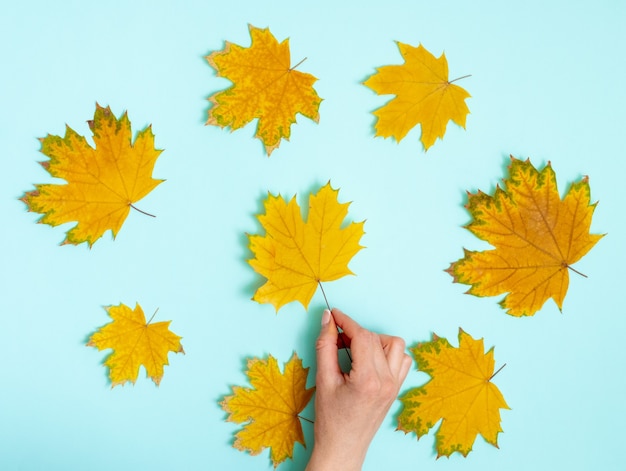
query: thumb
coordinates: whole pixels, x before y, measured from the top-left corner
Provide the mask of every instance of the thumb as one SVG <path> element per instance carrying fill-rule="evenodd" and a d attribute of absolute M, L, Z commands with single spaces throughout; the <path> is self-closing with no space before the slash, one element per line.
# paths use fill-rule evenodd
<path fill-rule="evenodd" d="M 338 361 L 338 350 L 337 346 L 338 334 L 337 327 L 333 317 L 329 310 L 324 310 L 321 321 L 321 329 L 316 343 L 317 361 L 317 376 L 316 381 L 318 386 L 331 382 L 337 377 L 341 375 L 341 372 Z"/>

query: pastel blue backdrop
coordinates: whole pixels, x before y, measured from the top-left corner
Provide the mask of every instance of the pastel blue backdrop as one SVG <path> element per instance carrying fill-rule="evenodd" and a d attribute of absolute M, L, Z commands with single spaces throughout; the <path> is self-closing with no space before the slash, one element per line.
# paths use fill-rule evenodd
<path fill-rule="evenodd" d="M 507 364 L 494 380 L 512 409 L 503 411 L 498 450 L 479 437 L 470 456 L 435 459 L 434 432 L 420 439 L 395 431 L 396 402 L 371 446 L 364 469 L 479 470 L 626 469 L 622 455 L 625 421 L 623 268 L 626 264 L 623 185 L 624 171 L 626 4 L 620 0 L 499 2 L 495 1 L 246 1 L 232 2 L 192 1 L 19 1 L 4 5 L 1 13 L 0 152 L 0 268 L 2 355 L 0 374 L 0 466 L 2 470 L 272 469 L 267 452 L 255 457 L 231 448 L 237 425 L 226 422 L 218 403 L 233 385 L 246 385 L 245 358 L 273 354 L 282 365 L 296 351 L 310 369 L 309 385 L 315 372 L 314 343 L 324 302 L 317 292 L 307 312 L 295 302 L 279 311 L 249 300 L 262 281 L 249 266 L 246 234 L 260 231 L 256 217 L 268 192 L 305 201 L 308 194 L 330 180 L 342 202 L 351 202 L 349 220 L 366 220 L 363 250 L 349 264 L 356 275 L 324 285 L 329 299 L 368 328 L 403 336 L 410 346 L 436 333 L 455 342 L 459 326 L 495 350 L 496 365 Z M 588 174 L 593 200 L 598 202 L 591 231 L 609 234 L 574 267 L 589 277 L 572 275 L 562 314 L 551 300 L 534 317 L 519 319 L 505 315 L 494 298 L 471 297 L 443 270 L 469 250 L 488 247 L 466 231 L 465 191 L 492 191 L 505 174 L 510 153 L 540 167 L 551 161 L 561 190 Z M 18 198 L 34 184 L 53 181 L 36 162 L 43 159 L 37 137 L 64 133 L 66 124 L 85 136 L 97 101 L 119 115 L 127 110 L 135 132 L 151 123 L 158 147 L 164 149 L 153 175 L 167 180 L 136 205 L 158 216 L 153 219 L 132 211 L 115 241 L 108 233 L 90 249 L 86 246 L 58 246 L 70 225 L 54 228 L 38 224 Z M 210 68 L 203 56 L 222 48 L 225 40 L 249 46 L 248 24 L 269 28 L 279 40 L 290 38 L 292 62 L 320 79 L 314 86 L 323 100 L 319 125 L 300 116 L 289 140 L 267 158 L 251 124 L 236 132 L 205 126 L 209 95 L 230 85 Z M 437 56 L 446 51 L 451 78 L 472 74 L 460 83 L 471 95 L 466 131 L 450 123 L 445 137 L 424 153 L 415 128 L 401 143 L 374 137 L 372 111 L 392 97 L 379 97 L 360 83 L 379 66 L 402 63 L 395 41 L 424 46 Z M 133 306 L 136 301 L 182 336 L 186 355 L 173 355 L 158 388 L 141 373 L 136 384 L 111 389 L 103 363 L 106 353 L 84 346 L 89 334 L 109 321 L 103 306 L 121 303 Z M 312 448 L 312 426 L 303 424 L 308 448 L 296 446 L 294 459 L 279 466 L 282 471 L 303 469 Z M 427 377 L 413 370 L 402 391 L 422 384 Z"/>

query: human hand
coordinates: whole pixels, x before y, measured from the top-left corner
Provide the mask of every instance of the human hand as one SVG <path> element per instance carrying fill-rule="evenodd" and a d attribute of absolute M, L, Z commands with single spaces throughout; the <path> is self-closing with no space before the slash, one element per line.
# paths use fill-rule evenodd
<path fill-rule="evenodd" d="M 331 311 L 326 310 L 323 315 L 321 331 L 316 344 L 317 363 L 314 436 L 315 443 L 307 471 L 338 469 L 345 471 L 360 470 L 369 446 L 397 395 L 411 365 L 411 359 L 405 352 L 405 343 L 401 338 L 372 332 L 363 328 L 356 322 L 337 308 Z M 338 335 L 352 351 L 352 366 L 350 372 L 342 373 L 338 361 L 338 349 L 344 346 Z M 338 334 L 337 325 L 344 331 Z"/>

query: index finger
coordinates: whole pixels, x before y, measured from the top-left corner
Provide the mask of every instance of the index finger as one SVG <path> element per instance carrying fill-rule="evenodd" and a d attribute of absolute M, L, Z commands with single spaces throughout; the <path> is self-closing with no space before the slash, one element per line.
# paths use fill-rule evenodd
<path fill-rule="evenodd" d="M 396 377 L 405 376 L 411 361 L 410 357 L 405 353 L 405 343 L 403 339 L 399 337 L 385 334 L 376 334 L 368 331 L 350 317 L 338 309 L 334 308 L 332 312 L 336 325 L 344 330 L 338 337 L 338 348 L 348 348 L 352 347 L 352 339 L 356 337 L 367 339 L 361 346 L 360 351 L 354 353 L 355 358 L 361 358 L 361 355 L 365 355 L 365 358 L 370 358 L 379 363 L 385 362 Z M 371 335 L 363 335 L 364 331 Z"/>
<path fill-rule="evenodd" d="M 343 330 L 339 340 L 345 340 L 346 346 L 350 347 L 353 353 L 352 366 L 357 362 L 366 368 L 386 363 L 386 353 L 381 336 L 364 328 L 350 317 L 338 309 L 334 308 L 332 312 L 333 317 L 337 326 Z"/>
<path fill-rule="evenodd" d="M 331 312 L 335 322 L 344 332 L 344 338 L 347 338 L 347 340 L 351 340 L 358 332 L 362 327 L 355 321 L 351 317 L 347 315 L 337 308 L 333 308 Z M 348 346 L 350 342 L 347 342 Z"/>
<path fill-rule="evenodd" d="M 332 314 L 337 326 L 341 328 L 343 332 L 339 334 L 341 338 L 338 342 L 338 348 L 349 348 L 351 345 L 351 340 L 363 327 L 357 322 L 337 308 L 332 308 Z M 387 353 L 391 346 L 397 343 L 397 337 L 384 334 L 376 334 L 380 339 L 383 350 Z"/>

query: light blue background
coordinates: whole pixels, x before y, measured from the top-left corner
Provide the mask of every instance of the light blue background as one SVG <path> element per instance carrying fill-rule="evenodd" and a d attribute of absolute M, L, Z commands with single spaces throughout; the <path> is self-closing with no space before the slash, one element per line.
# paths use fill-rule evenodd
<path fill-rule="evenodd" d="M 498 450 L 478 438 L 470 456 L 435 459 L 433 432 L 420 440 L 393 430 L 400 403 L 394 405 L 372 445 L 364 469 L 479 470 L 624 469 L 624 346 L 623 268 L 626 264 L 623 187 L 624 170 L 626 5 L 623 1 L 464 1 L 169 2 L 19 1 L 4 6 L 1 14 L 0 163 L 2 366 L 0 370 L 0 468 L 4 470 L 272 469 L 267 452 L 255 458 L 230 447 L 237 425 L 227 422 L 218 402 L 235 384 L 246 385 L 245 358 L 271 354 L 284 364 L 295 350 L 315 375 L 314 344 L 324 300 L 318 291 L 307 313 L 298 303 L 280 310 L 249 300 L 262 281 L 245 262 L 250 257 L 245 234 L 261 230 L 255 218 L 268 191 L 301 198 L 331 180 L 342 202 L 352 201 L 349 217 L 365 221 L 364 249 L 349 264 L 357 275 L 324 285 L 330 301 L 369 328 L 403 336 L 409 345 L 428 339 L 433 331 L 455 343 L 459 326 L 495 349 L 496 365 L 507 364 L 494 380 L 513 409 L 504 412 Z M 572 276 L 562 314 L 550 300 L 534 318 L 507 317 L 494 298 L 472 298 L 442 270 L 469 250 L 487 247 L 466 231 L 465 190 L 492 191 L 505 174 L 509 153 L 540 166 L 551 160 L 561 191 L 584 175 L 589 175 L 593 201 L 598 201 L 592 232 L 609 234 L 574 267 L 590 277 Z M 36 162 L 44 159 L 37 138 L 65 132 L 65 123 L 85 136 L 97 102 L 120 115 L 127 109 L 135 132 L 151 123 L 161 154 L 153 175 L 168 180 L 136 205 L 158 216 L 153 219 L 132 211 L 115 241 L 107 234 L 92 247 L 58 246 L 68 228 L 39 225 L 18 198 L 34 184 L 52 181 Z M 290 138 L 267 159 L 251 125 L 235 132 L 204 126 L 209 95 L 230 85 L 217 77 L 202 56 L 222 48 L 225 40 L 249 46 L 248 24 L 269 28 L 279 40 L 290 37 L 292 63 L 308 58 L 298 69 L 320 78 L 315 87 L 323 100 L 319 125 L 300 116 Z M 472 74 L 460 83 L 471 95 L 466 131 L 450 124 L 445 137 L 424 154 L 416 128 L 400 143 L 373 137 L 373 110 L 387 101 L 359 84 L 379 66 L 402 63 L 395 39 L 447 55 L 451 78 Z M 186 355 L 172 355 L 160 388 L 141 375 L 135 386 L 111 388 L 102 362 L 106 354 L 84 345 L 91 332 L 109 321 L 102 306 L 121 303 L 158 313 L 182 339 Z M 296 446 L 294 459 L 279 466 L 282 471 L 303 469 L 312 447 L 312 426 L 304 424 L 308 448 Z M 413 370 L 402 390 L 420 385 L 426 376 Z"/>

